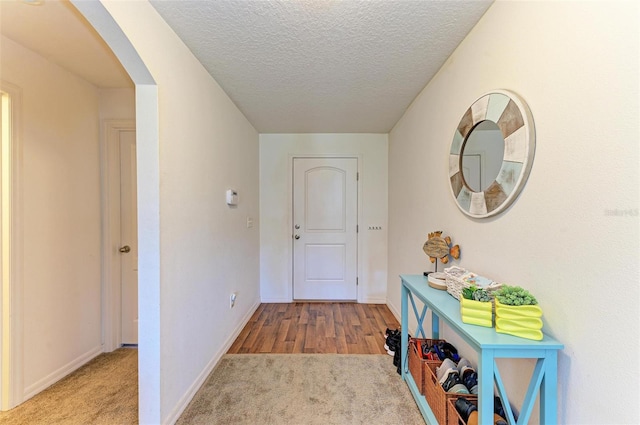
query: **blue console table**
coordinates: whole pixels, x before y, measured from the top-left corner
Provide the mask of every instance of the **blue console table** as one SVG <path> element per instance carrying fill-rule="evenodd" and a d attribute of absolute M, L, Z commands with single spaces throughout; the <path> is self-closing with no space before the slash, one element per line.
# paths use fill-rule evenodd
<path fill-rule="evenodd" d="M 437 421 L 425 398 L 420 392 L 407 367 L 408 329 L 408 316 L 410 303 L 418 324 L 414 337 L 439 339 L 439 324 L 442 320 L 478 353 L 479 399 L 478 411 L 480 424 L 493 424 L 494 382 L 502 401 L 508 400 L 505 388 L 495 361 L 496 358 L 533 359 L 537 360 L 517 422 L 508 402 L 502 402 L 510 424 L 528 424 L 538 392 L 540 396 L 540 424 L 557 424 L 557 351 L 563 349 L 563 344 L 545 334 L 541 341 L 535 341 L 504 334 L 496 333 L 494 328 L 482 327 L 463 323 L 460 316 L 460 302 L 444 291 L 435 289 L 428 286 L 426 277 L 419 275 L 401 275 L 402 289 L 401 297 L 402 363 L 402 375 L 415 399 L 424 418 L 428 424 L 435 425 Z M 432 323 L 431 336 L 427 337 L 422 326 L 428 309 L 432 311 Z M 416 298 L 425 303 L 420 314 L 415 302 Z"/>

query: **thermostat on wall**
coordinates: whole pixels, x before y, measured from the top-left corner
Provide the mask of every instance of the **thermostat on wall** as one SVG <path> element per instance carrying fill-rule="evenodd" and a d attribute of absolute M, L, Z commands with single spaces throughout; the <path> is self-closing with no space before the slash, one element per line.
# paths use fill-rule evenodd
<path fill-rule="evenodd" d="M 234 206 L 236 206 L 238 202 L 238 195 L 237 191 L 232 189 L 228 189 L 226 192 L 226 201 L 227 205 Z"/>

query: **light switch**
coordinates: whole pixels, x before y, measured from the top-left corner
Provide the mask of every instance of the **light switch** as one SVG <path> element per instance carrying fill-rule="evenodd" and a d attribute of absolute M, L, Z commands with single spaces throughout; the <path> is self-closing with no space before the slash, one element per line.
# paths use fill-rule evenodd
<path fill-rule="evenodd" d="M 228 189 L 226 192 L 226 201 L 227 205 L 232 206 L 236 206 L 238 202 L 238 194 L 236 190 L 232 189 Z"/>

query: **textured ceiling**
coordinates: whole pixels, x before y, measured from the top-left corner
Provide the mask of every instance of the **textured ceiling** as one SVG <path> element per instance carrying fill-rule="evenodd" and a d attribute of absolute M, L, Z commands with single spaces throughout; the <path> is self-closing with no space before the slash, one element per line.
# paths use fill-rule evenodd
<path fill-rule="evenodd" d="M 484 13 L 493 0 L 343 0 L 150 0 L 152 4 L 226 92 L 260 133 L 322 133 L 355 132 L 386 133 L 392 128 L 415 97 L 424 87 Z M 68 0 L 45 0 L 43 6 L 31 6 L 15 0 L 0 0 L 0 31 L 8 37 L 100 87 L 130 87 L 132 83 L 112 52 Z"/>
<path fill-rule="evenodd" d="M 0 32 L 5 36 L 97 86 L 103 88 L 132 87 L 133 85 L 128 75 L 108 46 L 83 17 L 68 1 L 46 1 L 40 5 L 32 5 L 14 0 L 0 0 Z"/>
<path fill-rule="evenodd" d="M 192 1 L 188 0 L 151 0 L 152 4 L 233 100 L 260 133 L 326 132 L 361 132 L 386 133 L 392 128 L 412 101 L 434 75 L 490 5 L 492 1 L 372 0 L 368 1 L 288 0 L 251 1 L 239 0 Z"/>

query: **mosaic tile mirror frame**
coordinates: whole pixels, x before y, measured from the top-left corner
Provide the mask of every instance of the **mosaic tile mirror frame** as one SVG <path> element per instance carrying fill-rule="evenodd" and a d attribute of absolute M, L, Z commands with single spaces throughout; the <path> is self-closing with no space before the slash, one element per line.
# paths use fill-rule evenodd
<path fill-rule="evenodd" d="M 495 90 L 481 96 L 465 112 L 455 132 L 451 146 L 449 158 L 449 175 L 451 192 L 460 210 L 467 215 L 476 218 L 485 218 L 498 214 L 511 205 L 523 188 L 530 173 L 535 151 L 535 130 L 532 116 L 526 103 L 515 93 L 505 90 Z M 494 181 L 481 191 L 474 191 L 465 179 L 462 164 L 466 145 L 471 135 L 481 122 L 488 120 L 496 124 L 500 131 L 504 142 L 504 153 L 501 166 Z"/>

